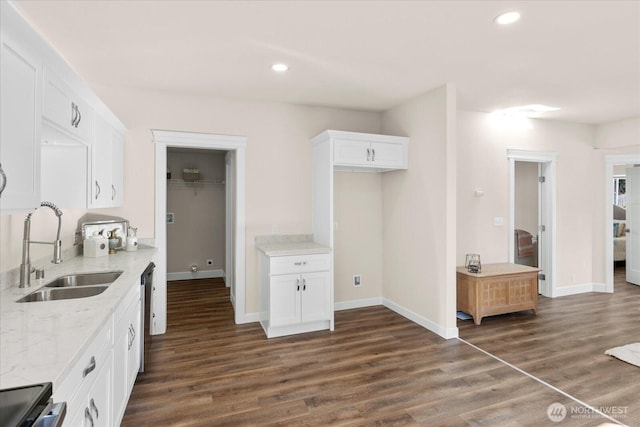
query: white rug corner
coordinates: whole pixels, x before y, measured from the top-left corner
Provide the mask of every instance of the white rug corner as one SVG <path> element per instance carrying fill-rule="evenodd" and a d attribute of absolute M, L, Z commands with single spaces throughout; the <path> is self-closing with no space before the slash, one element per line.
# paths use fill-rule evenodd
<path fill-rule="evenodd" d="M 640 342 L 636 343 L 633 343 L 609 349 L 605 351 L 605 355 L 610 355 L 630 364 L 640 367 Z"/>

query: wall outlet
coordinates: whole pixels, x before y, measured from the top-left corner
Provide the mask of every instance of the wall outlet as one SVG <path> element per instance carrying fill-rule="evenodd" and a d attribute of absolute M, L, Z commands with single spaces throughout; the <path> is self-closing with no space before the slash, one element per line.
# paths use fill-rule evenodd
<path fill-rule="evenodd" d="M 353 286 L 356 287 L 360 287 L 362 284 L 361 279 L 361 275 L 353 275 Z"/>
<path fill-rule="evenodd" d="M 504 224 L 504 218 L 502 217 L 494 217 L 494 226 L 503 226 Z"/>
<path fill-rule="evenodd" d="M 208 259 L 207 258 L 206 263 L 208 266 L 212 266 L 213 264 L 213 259 Z"/>

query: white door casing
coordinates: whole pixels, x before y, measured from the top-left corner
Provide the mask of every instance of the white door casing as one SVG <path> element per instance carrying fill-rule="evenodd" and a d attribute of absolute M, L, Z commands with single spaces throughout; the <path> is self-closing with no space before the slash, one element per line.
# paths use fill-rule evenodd
<path fill-rule="evenodd" d="M 167 148 L 171 147 L 200 149 L 223 150 L 232 152 L 232 168 L 234 196 L 233 201 L 234 214 L 232 220 L 226 219 L 227 228 L 231 225 L 233 238 L 226 242 L 227 248 L 226 252 L 230 254 L 229 245 L 232 245 L 233 283 L 231 287 L 235 292 L 231 299 L 234 306 L 235 320 L 237 324 L 246 323 L 245 292 L 245 197 L 246 151 L 247 137 L 232 136 L 185 132 L 151 130 L 155 147 L 155 244 L 158 250 L 156 261 L 157 266 L 154 275 L 155 290 L 151 303 L 151 309 L 155 316 L 152 325 L 152 334 L 162 334 L 166 332 L 166 268 L 167 264 L 166 207 L 166 176 Z"/>
<path fill-rule="evenodd" d="M 640 154 L 612 154 L 604 156 L 605 164 L 605 174 L 603 183 L 605 190 L 604 219 L 603 228 L 605 247 L 605 292 L 611 293 L 614 291 L 613 268 L 613 235 L 612 231 L 613 217 L 613 184 L 612 186 L 614 165 L 625 165 L 640 164 Z M 628 259 L 628 251 L 627 253 L 627 261 Z"/>
<path fill-rule="evenodd" d="M 636 285 L 640 285 L 640 166 L 626 169 L 626 192 L 627 198 L 626 221 L 626 281 Z"/>

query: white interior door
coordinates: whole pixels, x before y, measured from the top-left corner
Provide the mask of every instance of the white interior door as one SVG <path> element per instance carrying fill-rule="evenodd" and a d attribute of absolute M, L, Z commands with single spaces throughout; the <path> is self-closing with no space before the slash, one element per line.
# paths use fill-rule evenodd
<path fill-rule="evenodd" d="M 626 192 L 627 198 L 626 227 L 626 281 L 636 285 L 640 285 L 640 167 L 634 167 L 626 169 Z"/>

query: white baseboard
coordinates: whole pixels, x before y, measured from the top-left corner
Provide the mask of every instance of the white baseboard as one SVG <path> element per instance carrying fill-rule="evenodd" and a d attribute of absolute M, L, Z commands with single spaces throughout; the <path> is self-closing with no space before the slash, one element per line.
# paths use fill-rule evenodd
<path fill-rule="evenodd" d="M 206 270 L 194 272 L 189 271 L 187 272 L 177 272 L 167 273 L 167 281 L 182 280 L 196 279 L 209 278 L 216 278 L 225 277 L 224 270 L 220 269 L 214 270 Z"/>
<path fill-rule="evenodd" d="M 444 328 L 440 325 L 388 299 L 384 297 L 383 302 L 384 306 L 401 315 L 406 318 L 446 339 L 458 338 L 458 327 L 450 328 Z"/>
<path fill-rule="evenodd" d="M 552 297 L 559 297 L 571 295 L 575 295 L 584 293 L 595 292 L 607 292 L 605 283 L 584 283 L 584 284 L 556 287 L 554 290 Z"/>
<path fill-rule="evenodd" d="M 245 313 L 244 323 L 248 323 L 259 322 L 260 318 L 260 317 L 258 312 L 255 312 L 251 313 Z"/>
<path fill-rule="evenodd" d="M 334 305 L 334 311 L 339 311 L 367 307 L 379 305 L 383 305 L 383 301 L 382 297 L 378 297 L 372 298 L 365 299 L 336 302 Z"/>

